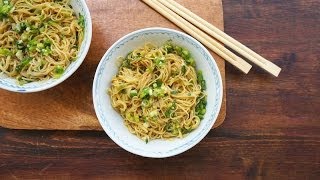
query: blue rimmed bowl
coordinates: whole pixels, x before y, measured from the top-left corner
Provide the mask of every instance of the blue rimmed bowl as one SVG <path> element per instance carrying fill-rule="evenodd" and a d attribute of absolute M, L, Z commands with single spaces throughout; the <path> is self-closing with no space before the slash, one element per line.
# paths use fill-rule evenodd
<path fill-rule="evenodd" d="M 215 122 L 219 113 L 222 101 L 223 91 L 223 86 L 219 70 L 215 61 L 207 49 L 196 40 L 188 35 L 175 30 L 163 28 L 148 28 L 133 32 L 123 37 L 111 46 L 101 60 L 95 74 L 93 85 L 93 98 L 95 111 L 101 125 L 106 133 L 113 141 L 124 149 L 130 152 L 144 157 L 161 158 L 173 156 L 186 151 L 194 146 L 204 138 L 210 130 Z M 130 133 L 125 125 L 121 116 L 113 109 L 109 95 L 107 94 L 107 90 L 111 85 L 112 78 L 117 74 L 119 66 L 119 62 L 117 62 L 117 58 L 124 55 L 148 42 L 161 46 L 166 41 L 171 39 L 175 45 L 176 44 L 186 48 L 192 53 L 197 65 L 197 69 L 202 70 L 207 86 L 207 111 L 198 128 L 185 137 L 180 139 L 178 138 L 170 140 L 153 140 L 146 144 L 136 136 Z"/>
<path fill-rule="evenodd" d="M 85 0 L 71 0 L 70 3 L 76 14 L 78 15 L 80 14 L 84 16 L 85 24 L 84 35 L 84 39 L 81 46 L 77 59 L 70 64 L 65 71 L 61 77 L 57 79 L 52 78 L 48 80 L 36 82 L 29 83 L 22 85 L 18 84 L 15 78 L 12 78 L 0 73 L 0 88 L 10 91 L 14 92 L 25 93 L 29 93 L 42 91 L 53 87 L 59 84 L 68 78 L 77 70 L 84 60 L 86 56 L 90 46 L 92 37 L 92 25 L 91 16 Z"/>

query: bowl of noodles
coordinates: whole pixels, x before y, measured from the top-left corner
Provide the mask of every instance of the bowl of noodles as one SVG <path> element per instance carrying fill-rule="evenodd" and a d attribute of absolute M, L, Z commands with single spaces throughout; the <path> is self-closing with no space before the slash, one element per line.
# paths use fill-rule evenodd
<path fill-rule="evenodd" d="M 48 89 L 57 85 L 72 75 L 82 63 L 89 49 L 92 35 L 92 24 L 89 10 L 86 4 L 85 0 L 63 0 L 59 1 L 51 0 L 39 0 L 35 1 L 15 0 L 0 0 L 0 88 L 14 92 L 25 93 L 37 92 Z"/>
<path fill-rule="evenodd" d="M 101 125 L 109 137 L 117 144 L 127 151 L 144 157 L 159 158 L 174 156 L 190 149 L 202 140 L 211 129 L 217 118 L 221 107 L 223 87 L 220 72 L 214 59 L 204 46 L 188 35 L 175 30 L 164 28 L 148 28 L 133 32 L 123 37 L 110 47 L 101 60 L 97 68 L 93 84 L 93 98 L 95 111 Z"/>

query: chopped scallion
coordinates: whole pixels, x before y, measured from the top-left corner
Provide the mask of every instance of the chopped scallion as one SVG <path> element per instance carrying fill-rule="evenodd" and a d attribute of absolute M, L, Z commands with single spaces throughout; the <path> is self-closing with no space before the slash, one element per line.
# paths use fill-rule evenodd
<path fill-rule="evenodd" d="M 15 54 L 18 59 L 21 60 L 23 59 L 23 54 L 22 50 L 18 50 L 16 54 Z"/>
<path fill-rule="evenodd" d="M 186 60 L 189 59 L 191 55 L 189 51 L 185 49 L 182 49 L 181 54 L 182 58 Z"/>
<path fill-rule="evenodd" d="M 8 56 L 12 55 L 12 52 L 8 49 L 4 48 L 0 48 L 0 57 L 1 55 L 4 56 Z"/>
<path fill-rule="evenodd" d="M 137 90 L 131 90 L 130 92 L 130 96 L 131 98 L 137 96 L 138 94 Z"/>
<path fill-rule="evenodd" d="M 150 118 L 151 117 L 152 118 L 158 115 L 158 111 L 156 110 L 152 111 L 149 113 Z"/>
<path fill-rule="evenodd" d="M 205 90 L 206 88 L 206 83 L 203 77 L 202 71 L 198 71 L 197 74 L 197 81 L 200 85 L 201 86 L 201 90 Z"/>
<path fill-rule="evenodd" d="M 188 66 L 189 65 L 195 67 L 195 60 L 194 59 L 190 57 L 191 58 L 189 58 L 185 60 Z"/>
<path fill-rule="evenodd" d="M 31 62 L 32 58 L 30 57 L 26 57 L 28 58 L 24 58 L 18 65 L 17 64 L 16 71 L 20 73 L 24 67 L 25 67 Z"/>
<path fill-rule="evenodd" d="M 85 26 L 85 21 L 84 16 L 80 14 L 79 16 L 78 23 L 80 26 L 80 27 L 84 28 Z"/>
<path fill-rule="evenodd" d="M 8 3 L 2 3 L 4 4 L 0 5 L 0 20 L 1 20 L 8 17 L 8 16 L 10 12 L 13 7 L 14 6 L 10 5 L 8 1 L 5 1 Z"/>
<path fill-rule="evenodd" d="M 151 88 L 147 87 L 143 89 L 140 94 L 140 98 L 146 98 L 152 95 L 153 91 Z"/>
<path fill-rule="evenodd" d="M 206 112 L 206 105 L 207 103 L 206 98 L 202 98 L 202 100 L 201 98 L 198 104 L 197 104 L 195 108 L 196 114 L 200 119 L 201 120 L 202 120 Z"/>
<path fill-rule="evenodd" d="M 156 66 L 160 66 L 164 64 L 165 60 L 165 57 L 157 57 L 156 59 L 155 57 L 155 61 L 154 59 Z"/>
<path fill-rule="evenodd" d="M 182 49 L 183 51 L 182 47 L 178 46 L 175 46 L 174 49 L 179 56 L 183 55 L 182 54 Z"/>
<path fill-rule="evenodd" d="M 21 23 L 16 24 L 15 29 L 16 32 L 20 34 L 21 33 L 26 30 L 27 26 L 25 22 L 21 22 Z"/>
<path fill-rule="evenodd" d="M 63 67 L 59 65 L 55 67 L 54 72 L 54 78 L 60 78 L 64 72 L 65 71 Z"/>
<path fill-rule="evenodd" d="M 181 68 L 181 72 L 183 76 L 186 72 L 186 66 L 184 64 Z"/>

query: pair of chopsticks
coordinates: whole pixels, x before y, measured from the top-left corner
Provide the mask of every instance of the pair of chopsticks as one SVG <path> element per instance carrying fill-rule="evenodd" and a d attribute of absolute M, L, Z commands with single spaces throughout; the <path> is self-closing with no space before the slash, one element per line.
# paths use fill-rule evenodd
<path fill-rule="evenodd" d="M 271 74 L 277 77 L 281 70 L 278 66 L 267 60 L 247 47 L 206 21 L 189 10 L 173 0 L 141 0 L 147 4 L 155 10 L 171 21 L 179 27 L 191 35 L 214 52 L 221 57 L 236 67 L 243 72 L 247 74 L 252 67 L 249 63 L 229 50 L 224 46 L 219 43 L 220 42 L 227 46 L 253 63 L 262 68 Z M 211 38 L 214 37 L 215 39 Z"/>

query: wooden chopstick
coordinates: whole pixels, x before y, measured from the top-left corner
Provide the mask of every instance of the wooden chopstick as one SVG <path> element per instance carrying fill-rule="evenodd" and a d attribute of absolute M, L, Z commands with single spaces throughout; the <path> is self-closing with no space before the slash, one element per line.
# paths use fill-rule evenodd
<path fill-rule="evenodd" d="M 214 52 L 246 74 L 248 73 L 252 66 L 241 58 L 237 56 L 218 42 L 187 21 L 185 20 L 181 17 L 159 2 L 155 0 L 141 0 L 164 16 L 171 21 L 198 40 L 205 45 Z"/>
<path fill-rule="evenodd" d="M 265 70 L 271 74 L 277 77 L 282 69 L 278 67 L 278 66 L 267 60 L 244 45 L 239 42 L 216 27 L 203 19 L 189 10 L 173 0 L 157 0 L 160 2 L 182 17 L 201 29 L 207 33 L 227 46 L 231 48 L 249 60 Z"/>

